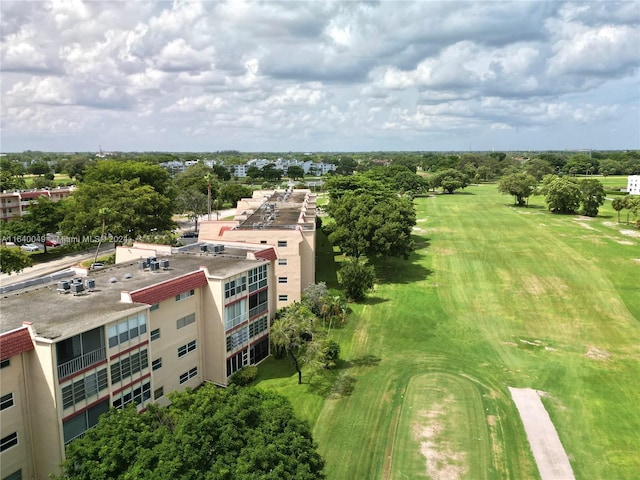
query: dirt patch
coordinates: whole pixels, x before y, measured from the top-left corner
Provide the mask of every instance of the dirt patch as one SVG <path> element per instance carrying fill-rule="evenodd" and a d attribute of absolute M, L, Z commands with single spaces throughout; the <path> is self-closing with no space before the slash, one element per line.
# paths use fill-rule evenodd
<path fill-rule="evenodd" d="M 628 230 L 624 229 L 626 230 L 620 230 L 620 232 L 621 234 L 633 237 L 640 238 L 640 231 L 634 230 Z"/>
<path fill-rule="evenodd" d="M 622 245 L 634 245 L 634 242 L 625 240 L 617 240 L 617 244 L 618 243 Z"/>
<path fill-rule="evenodd" d="M 640 258 L 635 258 L 634 261 L 638 263 L 640 263 Z"/>
<path fill-rule="evenodd" d="M 463 477 L 467 472 L 467 468 L 464 463 L 467 454 L 455 451 L 455 446 L 449 442 L 443 441 L 441 437 L 446 427 L 445 422 L 447 418 L 446 405 L 454 401 L 453 397 L 447 396 L 439 403 L 434 404 L 430 410 L 420 410 L 419 416 L 424 419 L 426 424 L 418 424 L 413 427 L 414 436 L 420 443 L 420 451 L 426 462 L 425 466 L 428 477 L 434 480 L 457 480 Z"/>
<path fill-rule="evenodd" d="M 523 281 L 523 286 L 526 292 L 531 295 L 539 296 L 545 293 L 545 288 L 543 283 L 538 277 L 534 276 L 527 276 Z"/>
<path fill-rule="evenodd" d="M 489 426 L 495 426 L 496 422 L 496 417 L 493 415 L 487 415 L 486 419 Z"/>
<path fill-rule="evenodd" d="M 593 347 L 589 347 L 586 356 L 592 359 L 599 360 L 608 360 L 611 356 L 611 354 L 605 350 L 600 349 Z"/>

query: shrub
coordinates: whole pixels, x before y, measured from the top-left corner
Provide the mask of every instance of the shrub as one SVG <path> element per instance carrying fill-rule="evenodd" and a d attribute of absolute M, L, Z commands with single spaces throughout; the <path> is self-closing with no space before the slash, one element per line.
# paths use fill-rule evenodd
<path fill-rule="evenodd" d="M 240 386 L 245 386 L 252 382 L 257 376 L 258 372 L 257 366 L 245 366 L 232 375 L 229 381 L 230 384 L 234 384 Z"/>

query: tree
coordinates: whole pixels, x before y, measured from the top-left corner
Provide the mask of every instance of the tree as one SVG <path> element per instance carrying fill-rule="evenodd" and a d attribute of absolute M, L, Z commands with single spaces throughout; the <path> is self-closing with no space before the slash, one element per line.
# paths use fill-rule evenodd
<path fill-rule="evenodd" d="M 161 232 L 171 230 L 175 227 L 172 217 L 173 205 L 171 200 L 157 192 L 149 185 L 141 185 L 138 179 L 122 181 L 118 183 L 83 183 L 76 190 L 73 195 L 64 200 L 65 216 L 59 227 L 65 235 L 77 237 L 97 236 L 101 235 L 102 217 L 98 211 L 107 205 L 111 212 L 107 217 L 107 235 L 122 243 L 126 239 L 134 239 L 141 235 L 156 231 Z"/>
<path fill-rule="evenodd" d="M 12 246 L 13 247 L 0 246 L 0 272 L 11 275 L 14 272 L 19 273 L 25 268 L 33 265 L 33 262 L 31 258 L 27 253 L 22 251 L 20 248 Z"/>
<path fill-rule="evenodd" d="M 44 252 L 47 253 L 46 238 L 46 234 L 57 232 L 60 224 L 64 217 L 63 205 L 59 202 L 53 202 L 48 197 L 42 196 L 35 201 L 31 201 L 26 215 L 21 218 L 25 225 L 25 229 L 29 231 L 31 236 L 37 236 L 41 238 L 44 245 Z"/>
<path fill-rule="evenodd" d="M 525 173 L 515 173 L 501 178 L 498 185 L 498 190 L 502 193 L 514 196 L 514 203 L 521 206 L 527 204 L 528 204 L 528 198 L 534 193 L 537 182 L 533 176 Z"/>
<path fill-rule="evenodd" d="M 524 172 L 529 174 L 535 177 L 536 181 L 541 181 L 544 176 L 553 173 L 553 167 L 549 163 L 549 162 L 541 158 L 532 158 L 525 163 L 524 168 Z"/>
<path fill-rule="evenodd" d="M 271 327 L 270 334 L 271 342 L 275 350 L 285 354 L 290 358 L 298 374 L 298 384 L 302 384 L 302 366 L 314 360 L 318 353 L 319 349 L 318 343 L 314 341 L 313 325 L 316 318 L 309 308 L 301 303 L 295 302 L 285 308 L 281 316 L 275 320 Z"/>
<path fill-rule="evenodd" d="M 148 185 L 156 192 L 160 195 L 166 197 L 173 202 L 176 193 L 173 187 L 168 173 L 164 168 L 150 163 L 130 161 L 102 160 L 87 168 L 85 172 L 83 181 L 84 183 L 117 184 L 127 181 L 135 181 L 142 186 Z"/>
<path fill-rule="evenodd" d="M 470 181 L 467 175 L 455 169 L 449 169 L 436 173 L 431 179 L 432 184 L 435 188 L 439 187 L 443 189 L 446 193 L 451 194 L 458 189 L 462 189 L 469 185 Z"/>
<path fill-rule="evenodd" d="M 275 164 L 270 163 L 261 168 L 261 176 L 267 181 L 280 181 L 283 174 L 282 170 L 276 168 Z"/>
<path fill-rule="evenodd" d="M 345 291 L 345 293 L 350 300 L 357 301 L 362 300 L 365 296 L 367 292 L 373 289 L 375 281 L 375 272 L 374 267 L 355 258 L 349 257 L 343 263 L 338 273 L 341 286 Z"/>
<path fill-rule="evenodd" d="M 553 175 L 544 176 L 541 192 L 544 196 L 549 210 L 555 213 L 575 213 L 579 208 L 582 198 L 582 193 L 579 185 L 575 180 L 564 177 L 560 177 Z"/>
<path fill-rule="evenodd" d="M 131 479 L 164 480 L 187 479 L 202 480 L 209 479 L 240 480 L 260 479 L 269 480 L 311 480 L 324 478 L 324 461 L 318 453 L 308 425 L 297 418 L 290 403 L 278 394 L 249 387 L 230 386 L 227 390 L 206 383 L 196 391 L 189 390 L 171 395 L 172 404 L 164 409 L 152 403 L 140 414 L 131 406 L 123 410 L 112 409 L 101 416 L 96 426 L 67 446 L 62 475 L 57 480 Z"/>
<path fill-rule="evenodd" d="M 219 192 L 219 198 L 221 202 L 230 204 L 234 207 L 236 207 L 239 200 L 243 198 L 251 197 L 253 192 L 252 188 L 247 186 L 233 183 L 229 184 L 226 184 L 222 186 Z"/>
<path fill-rule="evenodd" d="M 617 218 L 619 224 L 620 222 L 620 211 L 625 208 L 625 203 L 624 198 L 619 197 L 615 197 L 612 201 L 612 207 L 617 213 Z"/>
<path fill-rule="evenodd" d="M 287 172 L 287 176 L 292 179 L 295 180 L 300 179 L 298 178 L 303 178 L 305 173 L 303 168 L 299 166 L 295 165 L 293 165 L 288 167 Z"/>
<path fill-rule="evenodd" d="M 197 191 L 203 194 L 207 195 L 208 191 L 208 184 L 207 175 L 209 175 L 212 180 L 212 192 L 216 197 L 218 188 L 218 182 L 213 180 L 216 178 L 214 171 L 203 163 L 197 163 L 197 164 L 190 166 L 180 173 L 175 176 L 173 180 L 174 184 L 179 191 Z"/>
<path fill-rule="evenodd" d="M 256 166 L 252 165 L 247 168 L 246 173 L 247 176 L 254 180 L 257 179 L 262 178 L 262 170 Z"/>
<path fill-rule="evenodd" d="M 339 197 L 332 198 L 326 209 L 335 221 L 335 226 L 329 234 L 329 240 L 334 244 L 339 246 L 346 254 L 357 258 L 362 255 L 379 256 L 401 256 L 407 259 L 414 246 L 411 236 L 412 229 L 416 222 L 415 211 L 411 200 L 383 190 L 359 194 L 349 190 Z"/>
<path fill-rule="evenodd" d="M 606 195 L 603 185 L 598 179 L 583 179 L 580 183 L 580 188 L 582 195 L 582 215 L 594 217 L 598 214 L 599 207 L 603 205 L 605 201 Z"/>
<path fill-rule="evenodd" d="M 207 199 L 206 195 L 197 190 L 187 190 L 185 191 L 181 190 L 178 194 L 176 205 L 177 211 L 186 215 L 188 219 L 195 222 L 194 230 L 198 231 L 198 217 L 208 212 Z"/>

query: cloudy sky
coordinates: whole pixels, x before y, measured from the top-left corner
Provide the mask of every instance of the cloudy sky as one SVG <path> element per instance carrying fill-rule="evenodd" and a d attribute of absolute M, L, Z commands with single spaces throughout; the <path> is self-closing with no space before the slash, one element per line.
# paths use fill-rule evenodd
<path fill-rule="evenodd" d="M 488 150 L 613 149 L 640 148 L 640 1 L 543 2 L 331 1 L 202 2 L 66 1 L 43 2 L 1 0 L 1 151 L 96 151 L 212 151 L 228 149 L 250 151 Z"/>

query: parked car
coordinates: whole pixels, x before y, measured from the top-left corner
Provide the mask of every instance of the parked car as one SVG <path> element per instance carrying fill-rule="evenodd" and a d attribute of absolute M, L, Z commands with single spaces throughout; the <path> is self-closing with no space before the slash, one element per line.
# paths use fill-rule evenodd
<path fill-rule="evenodd" d="M 21 246 L 21 249 L 27 252 L 32 252 L 40 250 L 40 248 L 38 245 L 32 244 L 26 244 Z"/>
<path fill-rule="evenodd" d="M 90 270 L 95 270 L 104 268 L 104 263 L 100 262 L 95 262 L 97 263 L 92 263 L 90 268 L 92 269 Z"/>
<path fill-rule="evenodd" d="M 54 240 L 46 240 L 44 243 L 45 246 L 50 247 L 56 247 L 61 245 L 62 244 Z"/>
<path fill-rule="evenodd" d="M 198 234 L 200 234 L 196 231 L 193 231 L 189 232 L 185 232 L 182 236 L 182 238 L 198 238 Z"/>

